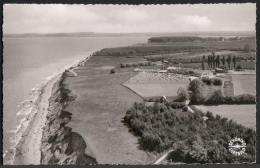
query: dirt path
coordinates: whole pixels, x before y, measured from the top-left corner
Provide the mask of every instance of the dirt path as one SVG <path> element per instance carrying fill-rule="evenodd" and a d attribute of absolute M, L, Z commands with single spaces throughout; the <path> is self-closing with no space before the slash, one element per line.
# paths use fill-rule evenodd
<path fill-rule="evenodd" d="M 29 126 L 23 135 L 23 137 L 19 143 L 16 150 L 16 154 L 14 160 L 14 164 L 17 165 L 30 165 L 28 164 L 39 165 L 40 163 L 41 155 L 40 150 L 42 134 L 42 130 L 46 120 L 46 116 L 48 112 L 49 101 L 48 100 L 51 95 L 52 87 L 58 77 L 57 77 L 49 81 L 49 82 L 44 89 L 43 92 L 41 100 L 40 100 L 38 108 L 31 112 L 35 113 L 29 125 Z"/>
<path fill-rule="evenodd" d="M 166 159 L 166 158 L 169 154 L 169 153 L 173 151 L 174 150 L 169 150 L 168 152 L 163 155 L 153 163 L 153 164 L 157 165 L 161 163 L 162 161 Z"/>

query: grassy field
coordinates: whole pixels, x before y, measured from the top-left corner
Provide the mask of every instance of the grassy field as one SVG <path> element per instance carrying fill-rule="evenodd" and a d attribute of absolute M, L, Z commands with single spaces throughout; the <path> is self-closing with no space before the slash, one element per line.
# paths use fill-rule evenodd
<path fill-rule="evenodd" d="M 183 42 L 161 43 L 148 43 L 140 45 L 129 46 L 125 47 L 110 48 L 104 49 L 95 53 L 95 55 L 102 56 L 102 55 L 121 56 L 145 56 L 149 55 L 166 54 L 171 54 L 185 52 L 204 52 L 214 50 L 220 50 L 239 51 L 243 51 L 245 46 L 245 45 L 249 45 L 249 48 L 255 50 L 256 46 L 255 40 L 253 39 L 242 39 L 244 40 L 230 41 L 218 41 L 196 42 L 186 42 L 188 41 Z"/>
<path fill-rule="evenodd" d="M 234 87 L 234 93 L 235 95 L 244 94 L 249 94 L 256 95 L 256 75 L 232 75 L 232 79 Z"/>
<path fill-rule="evenodd" d="M 143 100 L 131 91 L 120 84 L 126 81 L 136 73 L 131 70 L 126 68 L 124 69 L 118 69 L 115 74 L 110 74 L 109 68 L 112 66 L 117 66 L 120 62 L 136 61 L 136 58 L 120 58 L 122 59 L 107 57 L 93 57 L 87 62 L 85 66 L 75 69 L 75 72 L 79 75 L 76 77 L 67 77 L 65 83 L 70 90 L 77 95 L 77 99 L 72 103 L 68 107 L 66 110 L 72 112 L 72 120 L 68 126 L 72 127 L 72 129 L 82 135 L 88 146 L 87 153 L 89 153 L 97 159 L 98 163 L 103 164 L 146 164 L 151 162 L 150 156 L 142 150 L 138 149 L 137 138 L 128 132 L 128 128 L 121 122 L 126 110 L 132 106 L 134 102 L 139 102 Z"/>
<path fill-rule="evenodd" d="M 176 74 L 170 74 L 152 73 L 142 72 L 137 75 L 131 78 L 131 79 L 124 83 L 124 87 L 125 86 L 142 97 L 145 98 L 149 97 L 166 96 L 176 96 L 177 92 L 180 87 L 185 88 L 187 87 L 188 83 L 188 79 L 186 78 L 181 77 L 181 75 L 177 76 Z"/>
<path fill-rule="evenodd" d="M 168 74 L 141 72 L 143 73 L 134 72 L 135 67 L 120 68 L 120 64 L 124 64 L 143 61 L 147 61 L 145 56 L 150 55 L 157 55 L 168 54 L 177 56 L 181 55 L 175 53 L 193 53 L 190 57 L 197 57 L 211 49 L 215 49 L 219 50 L 228 49 L 232 53 L 242 49 L 245 44 L 250 43 L 251 48 L 256 44 L 251 41 L 242 41 L 233 42 L 213 42 L 201 43 L 191 42 L 164 44 L 151 44 L 105 49 L 95 53 L 93 57 L 82 66 L 75 69 L 77 76 L 68 76 L 65 80 L 66 87 L 77 95 L 77 99 L 69 105 L 66 110 L 72 113 L 72 119 L 68 126 L 81 135 L 87 143 L 88 148 L 86 152 L 95 158 L 99 164 L 149 164 L 155 159 L 153 154 L 146 152 L 139 148 L 138 139 L 129 132 L 127 127 L 123 124 L 122 120 L 127 110 L 131 108 L 135 102 L 143 102 L 142 98 L 162 96 L 176 96 L 179 88 L 187 88 L 189 81 L 183 76 L 172 73 Z M 255 111 L 252 104 L 248 106 L 201 106 L 201 108 L 211 108 L 210 111 L 218 113 L 236 120 L 249 127 L 255 127 Z M 255 85 L 250 84 L 252 81 L 242 77 L 235 76 L 233 79 L 235 84 L 235 94 L 255 91 Z M 189 63 L 182 66 L 189 66 L 193 68 L 201 68 L 201 63 Z M 204 89 L 207 93 L 220 88 L 215 86 Z M 116 71 L 112 74 L 109 72 L 112 68 Z M 242 66 L 249 66 L 248 63 Z"/>
<path fill-rule="evenodd" d="M 229 119 L 231 119 L 244 126 L 251 128 L 255 130 L 256 128 L 256 105 L 225 105 L 211 106 L 207 106 L 202 105 L 198 106 L 195 106 L 205 112 L 209 111 L 216 115 L 217 114 L 223 117 L 225 117 Z"/>

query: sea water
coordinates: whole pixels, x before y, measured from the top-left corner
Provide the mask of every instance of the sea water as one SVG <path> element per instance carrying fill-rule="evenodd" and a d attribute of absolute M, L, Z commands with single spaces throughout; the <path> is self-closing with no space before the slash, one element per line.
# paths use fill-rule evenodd
<path fill-rule="evenodd" d="M 37 101 L 40 94 L 41 94 L 42 88 L 51 77 L 79 61 L 89 56 L 94 51 L 109 47 L 113 47 L 130 45 L 138 43 L 145 43 L 149 37 L 144 35 L 142 36 L 109 36 L 75 37 L 71 36 L 57 37 L 35 37 L 3 38 L 4 47 L 3 52 L 4 57 L 3 58 L 3 154 L 5 155 L 7 151 L 14 147 L 15 139 L 14 140 L 15 135 L 21 126 L 21 124 L 30 113 L 31 110 Z"/>

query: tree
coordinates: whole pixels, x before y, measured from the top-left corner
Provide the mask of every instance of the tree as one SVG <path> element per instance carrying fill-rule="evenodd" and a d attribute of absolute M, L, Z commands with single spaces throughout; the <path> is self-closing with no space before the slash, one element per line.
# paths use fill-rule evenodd
<path fill-rule="evenodd" d="M 233 56 L 232 62 L 233 60 L 234 70 L 236 67 L 236 56 Z"/>
<path fill-rule="evenodd" d="M 189 88 L 188 89 L 192 92 L 191 95 L 191 103 L 198 104 L 202 103 L 204 100 L 203 94 L 202 92 L 203 90 L 202 85 L 202 81 L 198 79 L 195 79 L 191 81 L 189 85 Z"/>
<path fill-rule="evenodd" d="M 211 68 L 211 57 L 212 56 L 208 55 L 208 60 L 207 61 L 209 69 Z"/>
<path fill-rule="evenodd" d="M 220 59 L 219 55 L 217 55 L 216 60 L 216 67 L 218 68 L 220 64 Z"/>
<path fill-rule="evenodd" d="M 180 87 L 177 92 L 177 97 L 175 101 L 180 102 L 184 102 L 184 101 L 189 99 L 189 94 L 188 93 L 184 88 Z"/>
<path fill-rule="evenodd" d="M 215 68 L 216 63 L 215 56 L 215 52 L 213 50 L 212 55 L 212 60 L 213 68 Z"/>
<path fill-rule="evenodd" d="M 228 55 L 227 61 L 228 65 L 228 68 L 231 69 L 231 55 Z"/>
<path fill-rule="evenodd" d="M 202 70 L 205 70 L 205 65 L 204 64 L 205 60 L 205 56 L 203 56 L 202 61 Z"/>
<path fill-rule="evenodd" d="M 225 67 L 225 59 L 224 54 L 221 60 L 223 66 Z"/>

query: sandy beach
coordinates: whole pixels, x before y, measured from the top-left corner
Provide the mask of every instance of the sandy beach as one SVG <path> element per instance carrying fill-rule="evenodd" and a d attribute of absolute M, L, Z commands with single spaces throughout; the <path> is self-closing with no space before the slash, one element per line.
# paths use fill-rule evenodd
<path fill-rule="evenodd" d="M 8 164 L 23 165 L 27 165 L 31 164 L 34 165 L 38 165 L 40 164 L 41 156 L 40 150 L 42 134 L 42 130 L 45 124 L 46 120 L 46 115 L 48 114 L 48 110 L 49 102 L 48 100 L 51 95 L 53 84 L 59 79 L 60 75 L 58 75 L 50 80 L 43 89 L 42 92 L 41 97 L 38 103 L 31 113 L 33 113 L 29 116 L 28 116 L 26 120 L 29 120 L 26 128 L 24 128 L 24 132 L 23 132 L 20 140 L 15 148 L 15 151 L 14 158 L 10 160 Z"/>

